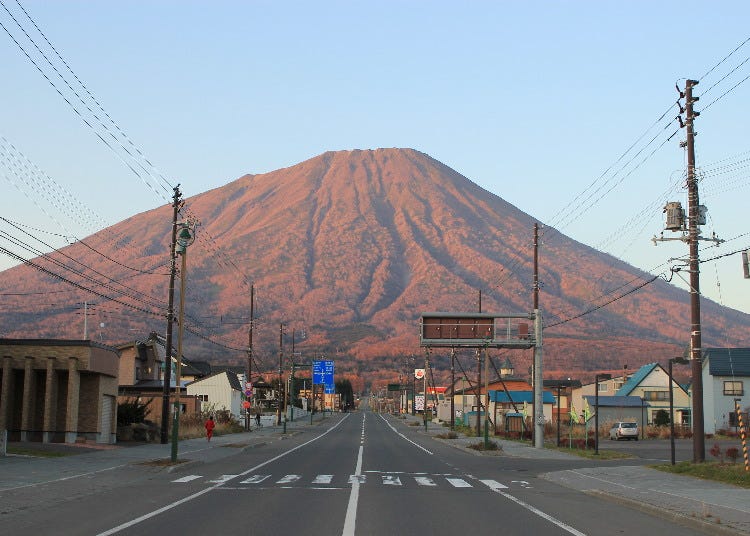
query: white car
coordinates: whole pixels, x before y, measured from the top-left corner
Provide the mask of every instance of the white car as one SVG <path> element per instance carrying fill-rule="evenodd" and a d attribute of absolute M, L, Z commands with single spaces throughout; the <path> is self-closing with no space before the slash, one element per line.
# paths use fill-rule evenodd
<path fill-rule="evenodd" d="M 631 439 L 638 441 L 638 437 L 639 431 L 637 423 L 633 422 L 616 422 L 609 431 L 610 440 Z"/>

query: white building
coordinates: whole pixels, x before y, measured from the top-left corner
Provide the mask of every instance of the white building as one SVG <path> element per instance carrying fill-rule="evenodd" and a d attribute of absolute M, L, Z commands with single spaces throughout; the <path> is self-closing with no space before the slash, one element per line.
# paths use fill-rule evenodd
<path fill-rule="evenodd" d="M 235 419 L 240 420 L 242 404 L 244 397 L 241 384 L 236 374 L 230 371 L 223 371 L 192 382 L 186 386 L 187 393 L 198 397 L 201 401 L 201 410 L 204 412 L 208 411 L 229 410 Z"/>
<path fill-rule="evenodd" d="M 712 348 L 704 350 L 704 356 L 702 367 L 703 402 L 704 412 L 704 432 L 711 435 L 719 430 L 731 430 L 737 426 L 737 415 L 735 409 L 735 400 L 738 401 L 746 423 L 747 415 L 750 404 L 750 394 L 746 388 L 750 386 L 750 348 Z"/>

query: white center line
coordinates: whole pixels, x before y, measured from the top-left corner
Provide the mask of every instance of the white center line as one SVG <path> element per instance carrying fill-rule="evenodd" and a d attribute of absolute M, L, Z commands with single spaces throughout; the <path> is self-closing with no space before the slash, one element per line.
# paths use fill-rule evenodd
<path fill-rule="evenodd" d="M 355 536 L 356 516 L 360 484 L 359 478 L 355 478 L 352 482 L 352 487 L 346 513 L 344 526 L 342 536 Z M 362 471 L 363 445 L 360 444 L 357 459 L 355 473 L 353 476 L 360 477 L 362 476 Z M 363 414 L 363 433 L 364 435 L 365 418 L 365 414 Z"/>

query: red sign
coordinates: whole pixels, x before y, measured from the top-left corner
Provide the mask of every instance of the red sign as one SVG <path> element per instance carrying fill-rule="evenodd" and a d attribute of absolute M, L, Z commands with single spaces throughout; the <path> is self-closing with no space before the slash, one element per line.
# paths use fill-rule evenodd
<path fill-rule="evenodd" d="M 250 407 L 250 402 L 246 400 L 247 401 L 243 401 L 242 406 L 246 409 Z"/>

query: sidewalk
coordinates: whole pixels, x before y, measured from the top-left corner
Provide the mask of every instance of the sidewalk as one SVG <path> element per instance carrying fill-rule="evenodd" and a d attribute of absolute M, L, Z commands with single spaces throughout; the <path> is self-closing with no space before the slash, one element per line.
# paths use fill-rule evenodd
<path fill-rule="evenodd" d="M 544 479 L 589 494 L 602 497 L 663 518 L 667 518 L 679 524 L 700 528 L 712 534 L 750 535 L 750 489 L 738 487 L 723 483 L 659 471 L 642 465 L 611 465 L 622 464 L 622 459 L 602 462 L 592 462 L 593 467 L 556 471 L 538 475 Z M 532 459 L 585 460 L 576 456 L 551 449 L 538 449 L 528 444 L 491 437 L 492 441 L 498 443 L 504 456 Z M 447 432 L 448 428 L 430 422 L 426 433 L 431 436 Z M 463 437 L 459 439 L 441 441 L 466 445 L 483 440 L 476 437 Z M 406 416 L 404 424 L 414 421 L 423 422 L 419 417 Z M 424 426 L 414 428 L 425 434 Z"/>
<path fill-rule="evenodd" d="M 171 444 L 151 443 L 130 446 L 126 444 L 110 445 L 83 445 L 24 443 L 10 442 L 7 447 L 27 447 L 34 450 L 45 450 L 66 454 L 59 457 L 34 457 L 19 455 L 0 456 L 0 492 L 52 482 L 61 481 L 110 470 L 129 465 L 170 460 L 171 454 Z M 180 471 L 191 465 L 217 460 L 237 454 L 238 450 L 258 447 L 284 438 L 283 427 L 274 425 L 235 434 L 214 436 L 210 442 L 203 438 L 180 440 L 178 447 L 178 459 L 181 463 L 164 467 L 154 465 L 155 470 Z M 311 427 L 309 417 L 286 422 L 287 436 L 309 430 Z M 328 415 L 316 414 L 313 426 L 320 424 Z"/>

